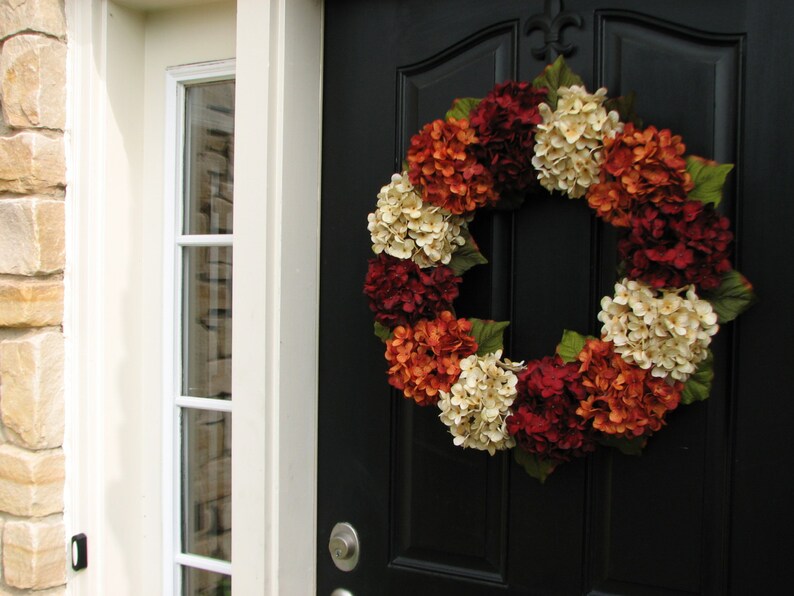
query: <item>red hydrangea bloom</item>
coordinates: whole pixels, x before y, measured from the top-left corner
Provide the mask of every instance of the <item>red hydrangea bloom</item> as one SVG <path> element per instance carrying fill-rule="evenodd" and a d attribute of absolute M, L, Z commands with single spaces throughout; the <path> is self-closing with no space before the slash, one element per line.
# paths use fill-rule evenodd
<path fill-rule="evenodd" d="M 447 120 L 436 120 L 424 126 L 422 130 L 411 138 L 411 144 L 407 156 L 409 180 L 413 185 L 422 188 L 422 199 L 458 215 L 470 212 L 485 205 L 492 204 L 498 199 L 491 173 L 476 157 L 472 147 L 478 139 L 468 120 L 451 118 Z"/>
<path fill-rule="evenodd" d="M 532 162 L 535 126 L 543 120 L 537 106 L 547 98 L 547 90 L 543 88 L 537 89 L 527 82 L 508 81 L 494 87 L 472 111 L 469 116 L 472 128 L 476 130 L 479 141 L 477 152 L 480 161 L 488 166 L 494 177 L 497 190 L 523 191 L 538 181 Z"/>
<path fill-rule="evenodd" d="M 592 339 L 587 341 L 584 348 L 578 355 L 583 386 L 587 396 L 580 403 L 576 413 L 589 421 L 596 430 L 619 437 L 632 438 L 649 435 L 663 427 L 665 414 L 678 406 L 683 385 L 680 381 L 670 385 L 667 380 L 652 376 L 651 372 L 628 363 L 614 351 L 612 342 Z"/>
<path fill-rule="evenodd" d="M 404 397 L 414 399 L 418 405 L 433 405 L 437 403 L 439 390 L 448 391 L 460 375 L 460 360 L 475 353 L 478 347 L 474 337 L 470 335 L 472 323 L 465 319 L 458 319 L 449 311 L 442 311 L 435 320 L 420 319 L 414 326 L 402 325 L 395 328 L 391 339 L 387 340 L 385 356 L 389 364 L 388 381 L 392 386 L 403 391 Z"/>
<path fill-rule="evenodd" d="M 439 312 L 452 309 L 452 303 L 459 293 L 458 286 L 462 278 L 455 275 L 451 268 L 443 265 L 423 270 L 412 260 L 402 260 L 382 253 L 377 257 L 370 259 L 363 292 L 370 298 L 370 308 L 375 314 L 375 320 L 390 328 L 400 325 L 412 324 L 421 319 L 433 319 Z"/>
<path fill-rule="evenodd" d="M 576 413 L 580 401 L 586 398 L 579 371 L 578 363 L 565 363 L 558 357 L 545 357 L 528 363 L 527 368 L 518 375 L 517 397 L 513 404 L 514 412 L 506 421 L 509 433 L 514 437 L 521 448 L 542 458 L 556 462 L 568 461 L 573 457 L 581 456 L 595 449 L 594 434 L 590 425 Z"/>
<path fill-rule="evenodd" d="M 679 135 L 673 135 L 669 129 L 658 130 L 652 126 L 640 131 L 628 122 L 622 132 L 612 138 L 605 138 L 604 143 L 602 172 L 600 184 L 591 185 L 587 194 L 588 202 L 600 217 L 618 227 L 629 227 L 628 216 L 631 210 L 645 203 L 679 203 L 685 201 L 688 193 L 693 187 L 692 179 L 686 169 L 686 161 L 683 156 L 686 148 Z"/>
<path fill-rule="evenodd" d="M 704 290 L 716 289 L 720 284 L 722 275 L 732 269 L 729 257 L 733 235 L 729 228 L 730 224 L 727 218 L 719 215 L 712 206 L 696 201 L 688 201 L 681 203 L 655 205 L 650 203 L 643 206 L 632 215 L 630 233 L 618 242 L 618 254 L 627 263 L 627 273 L 630 278 L 643 280 L 654 288 L 679 288 L 692 283 Z"/>

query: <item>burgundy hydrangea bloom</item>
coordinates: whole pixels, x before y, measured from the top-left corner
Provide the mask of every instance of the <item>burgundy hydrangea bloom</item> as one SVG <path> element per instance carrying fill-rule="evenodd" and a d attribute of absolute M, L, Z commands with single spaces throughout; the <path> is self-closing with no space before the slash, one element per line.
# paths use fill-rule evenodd
<path fill-rule="evenodd" d="M 442 311 L 451 310 L 453 301 L 459 294 L 458 285 L 461 281 L 461 277 L 456 276 L 450 268 L 444 265 L 422 270 L 412 260 L 402 260 L 382 253 L 377 257 L 370 259 L 363 292 L 370 298 L 370 308 L 375 314 L 375 319 L 386 327 L 393 328 L 399 325 L 411 325 L 420 319 L 433 319 Z"/>
<path fill-rule="evenodd" d="M 720 284 L 722 275 L 732 269 L 729 257 L 733 235 L 729 228 L 729 220 L 715 212 L 712 206 L 696 201 L 686 201 L 682 203 L 645 204 L 635 211 L 631 218 L 631 227 L 628 236 L 618 241 L 618 255 L 627 263 L 627 273 L 630 278 L 644 281 L 655 288 L 679 288 L 692 283 L 700 289 L 709 290 L 717 288 Z"/>
<path fill-rule="evenodd" d="M 524 191 L 537 180 L 531 161 L 533 153 L 535 126 L 542 121 L 537 105 L 546 100 L 547 92 L 545 88 L 536 88 L 527 82 L 508 81 L 494 87 L 470 114 L 470 121 L 477 134 L 479 141 L 476 150 L 479 161 L 488 166 L 494 177 L 495 184 L 498 191 Z"/>
<path fill-rule="evenodd" d="M 581 456 L 595 449 L 594 433 L 584 419 L 575 413 L 579 404 L 586 396 L 581 380 L 578 362 L 566 364 L 556 355 L 528 362 L 527 369 L 518 374 L 517 397 L 513 405 L 515 413 L 506 420 L 509 433 L 516 438 L 519 447 L 544 459 L 556 462 L 568 461 L 572 458 Z"/>

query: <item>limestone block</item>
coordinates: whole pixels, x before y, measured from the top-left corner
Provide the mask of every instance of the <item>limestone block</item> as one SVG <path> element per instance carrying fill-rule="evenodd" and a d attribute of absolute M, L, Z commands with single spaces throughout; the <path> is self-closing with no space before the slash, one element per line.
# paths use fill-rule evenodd
<path fill-rule="evenodd" d="M 8 585 L 18 588 L 44 589 L 62 585 L 66 582 L 67 559 L 65 529 L 62 521 L 10 521 L 6 523 L 3 538 L 3 564 L 5 580 Z"/>
<path fill-rule="evenodd" d="M 13 37 L 4 43 L 0 57 L 0 89 L 5 123 L 13 127 L 40 127 L 64 130 L 65 126 L 66 92 L 66 44 L 60 41 L 39 35 L 24 34 Z"/>
<path fill-rule="evenodd" d="M 37 327 L 58 325 L 62 322 L 63 312 L 63 282 L 59 279 L 40 279 L 5 277 L 0 277 L 0 327 Z"/>
<path fill-rule="evenodd" d="M 9 440 L 31 449 L 47 449 L 61 446 L 63 441 L 64 425 L 64 343 L 62 334 L 58 331 L 36 331 L 24 335 L 17 339 L 0 342 L 0 415 L 5 426 L 15 432 L 9 434 Z"/>
<path fill-rule="evenodd" d="M 64 11 L 63 0 L 0 0 L 0 40 L 23 31 L 35 31 L 48 34 L 57 37 L 66 37 L 66 25 Z"/>
<path fill-rule="evenodd" d="M 22 275 L 34 275 L 58 272 L 63 270 L 65 249 L 64 230 L 64 202 L 56 200 L 24 199 L 0 199 L 0 273 Z"/>
<path fill-rule="evenodd" d="M 37 192 L 52 193 L 57 189 L 64 186 L 66 182 L 63 138 L 60 134 L 23 131 L 11 136 L 0 137 L 0 191 L 28 194 Z"/>
<path fill-rule="evenodd" d="M 0 445 L 0 510 L 14 515 L 27 516 L 43 516 L 63 511 L 63 500 L 65 469 L 64 453 L 61 449 L 38 451 L 29 451 L 10 444 Z"/>

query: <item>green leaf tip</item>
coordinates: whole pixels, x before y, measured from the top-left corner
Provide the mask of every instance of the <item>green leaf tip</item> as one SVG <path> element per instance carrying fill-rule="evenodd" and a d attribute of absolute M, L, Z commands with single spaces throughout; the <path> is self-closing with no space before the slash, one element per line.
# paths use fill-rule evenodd
<path fill-rule="evenodd" d="M 471 333 L 478 345 L 477 356 L 483 356 L 503 348 L 503 339 L 504 331 L 509 324 L 509 321 L 503 321 L 499 322 L 474 318 L 469 319 L 472 324 L 472 328 Z"/>
<path fill-rule="evenodd" d="M 479 264 L 488 264 L 487 260 L 482 254 L 468 232 L 464 232 L 465 244 L 457 248 L 452 255 L 448 265 L 456 275 L 461 275 L 473 267 Z"/>
<path fill-rule="evenodd" d="M 515 461 L 524 469 L 529 476 L 536 479 L 542 484 L 544 484 L 549 475 L 553 472 L 557 464 L 548 460 L 544 460 L 539 458 L 535 455 L 525 451 L 518 446 L 512 450 L 513 452 Z"/>
<path fill-rule="evenodd" d="M 696 156 L 688 156 L 686 160 L 687 164 L 687 170 L 691 177 L 694 187 L 689 193 L 689 199 L 716 206 L 721 202 L 723 189 L 727 176 L 733 168 L 733 164 L 721 164 Z"/>
<path fill-rule="evenodd" d="M 684 386 L 681 396 L 681 403 L 688 405 L 698 401 L 704 401 L 709 397 L 714 376 L 713 363 L 713 354 L 709 351 L 707 358 L 700 363 L 696 372 L 689 377 Z"/>
<path fill-rule="evenodd" d="M 467 98 L 463 98 L 455 99 L 451 108 L 446 112 L 445 119 L 454 118 L 456 121 L 464 118 L 468 119 L 470 113 L 482 100 L 478 98 L 465 97 Z"/>
<path fill-rule="evenodd" d="M 634 456 L 638 456 L 642 455 L 642 451 L 647 444 L 647 438 L 643 437 L 635 438 L 617 437 L 607 434 L 603 434 L 597 441 L 603 446 L 615 448 L 625 455 Z"/>
<path fill-rule="evenodd" d="M 381 341 L 385 342 L 392 337 L 393 334 L 392 330 L 375 320 L 374 325 L 374 333 Z"/>
<path fill-rule="evenodd" d="M 757 301 L 752 285 L 739 271 L 732 270 L 723 275 L 722 282 L 716 290 L 704 293 L 702 297 L 710 302 L 720 324 L 729 322 L 748 309 Z"/>
<path fill-rule="evenodd" d="M 569 363 L 577 361 L 578 355 L 584 347 L 588 337 L 580 334 L 577 332 L 565 329 L 560 343 L 556 347 L 556 352 L 565 363 Z"/>
<path fill-rule="evenodd" d="M 552 109 L 556 109 L 558 98 L 558 89 L 561 87 L 570 87 L 574 85 L 584 85 L 583 80 L 569 68 L 563 57 L 559 56 L 553 63 L 545 67 L 544 71 L 532 81 L 532 85 L 537 88 L 547 88 L 547 102 Z"/>

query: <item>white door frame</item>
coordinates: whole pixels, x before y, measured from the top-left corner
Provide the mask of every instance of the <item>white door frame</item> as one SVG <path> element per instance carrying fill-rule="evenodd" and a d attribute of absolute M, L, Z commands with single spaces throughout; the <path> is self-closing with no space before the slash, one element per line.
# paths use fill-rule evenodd
<path fill-rule="evenodd" d="M 316 472 L 317 339 L 319 323 L 319 228 L 322 83 L 322 0 L 237 0 L 237 44 L 235 172 L 234 356 L 233 507 L 233 563 L 234 593 L 247 595 L 315 594 Z M 103 509 L 109 508 L 102 473 L 102 402 L 106 384 L 97 362 L 102 361 L 103 232 L 101 221 L 109 195 L 103 172 L 108 101 L 105 85 L 107 0 L 66 0 L 70 40 L 70 82 L 69 185 L 67 197 L 68 258 L 66 276 L 65 332 L 67 339 L 67 533 L 83 531 L 89 535 L 89 569 L 70 576 L 70 593 L 92 595 L 103 586 Z"/>

